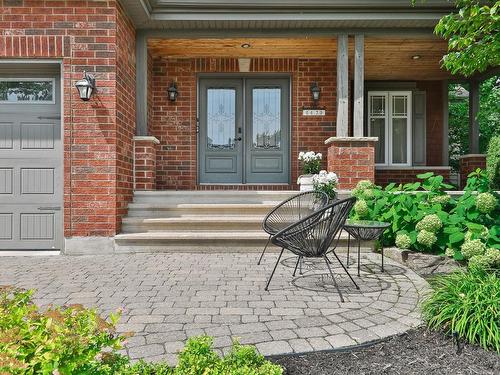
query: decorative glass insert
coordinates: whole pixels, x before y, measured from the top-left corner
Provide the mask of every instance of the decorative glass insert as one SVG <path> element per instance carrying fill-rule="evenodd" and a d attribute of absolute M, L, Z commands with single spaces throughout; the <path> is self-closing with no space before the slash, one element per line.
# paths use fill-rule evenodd
<path fill-rule="evenodd" d="M 31 103 L 35 102 L 40 103 L 55 103 L 55 84 L 54 79 L 48 78 L 28 79 L 16 78 L 12 79 L 8 78 L 0 78 L 0 103 Z"/>
<path fill-rule="evenodd" d="M 281 137 L 281 88 L 254 88 L 252 91 L 252 107 L 253 111 L 252 115 L 253 147 L 257 149 L 280 149 Z"/>
<path fill-rule="evenodd" d="M 386 102 L 385 104 L 386 98 L 385 96 L 377 96 L 373 95 L 375 96 L 371 96 L 370 109 L 370 115 L 375 116 L 385 116 Z"/>
<path fill-rule="evenodd" d="M 392 115 L 395 116 L 407 116 L 407 96 L 405 95 L 401 96 L 397 95 L 393 95 L 395 96 L 392 96 Z"/>
<path fill-rule="evenodd" d="M 228 149 L 234 149 L 235 145 L 236 125 L 236 90 L 225 88 L 211 88 L 207 90 L 207 149 L 217 149 L 221 150 Z"/>

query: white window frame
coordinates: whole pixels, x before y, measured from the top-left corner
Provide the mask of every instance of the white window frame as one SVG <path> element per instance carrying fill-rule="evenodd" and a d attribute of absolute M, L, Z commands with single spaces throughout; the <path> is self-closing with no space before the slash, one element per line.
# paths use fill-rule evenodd
<path fill-rule="evenodd" d="M 377 166 L 412 166 L 412 91 L 368 91 L 368 132 L 371 137 L 371 118 L 385 118 L 385 133 L 384 156 L 384 162 L 374 164 Z M 393 148 L 392 143 L 393 118 L 403 118 L 407 118 L 407 163 L 393 163 Z M 406 116 L 392 116 L 393 96 L 407 96 L 407 107 Z M 371 109 L 372 97 L 381 96 L 385 97 L 385 104 L 384 115 L 371 116 Z"/>
<path fill-rule="evenodd" d="M 0 81 L 29 82 L 33 82 L 48 81 L 52 83 L 52 100 L 37 101 L 33 100 L 19 101 L 8 101 L 0 100 L 0 104 L 9 105 L 27 105 L 25 104 L 34 105 L 46 105 L 44 104 L 52 105 L 56 103 L 56 92 L 55 88 L 56 82 L 55 78 L 39 77 L 41 78 L 32 78 L 18 77 L 20 78 L 12 77 L 0 77 Z"/>

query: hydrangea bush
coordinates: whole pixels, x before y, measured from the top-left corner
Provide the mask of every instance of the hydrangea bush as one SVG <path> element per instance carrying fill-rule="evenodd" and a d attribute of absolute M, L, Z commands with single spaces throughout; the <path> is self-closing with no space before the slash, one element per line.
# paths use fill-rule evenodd
<path fill-rule="evenodd" d="M 298 158 L 299 161 L 302 162 L 303 170 L 303 174 L 319 174 L 321 167 L 322 153 L 316 153 L 312 151 L 307 152 L 300 152 Z"/>
<path fill-rule="evenodd" d="M 437 176 L 430 172 L 418 176 L 419 182 L 401 185 L 391 184 L 383 189 L 368 181 L 361 181 L 351 193 L 358 199 L 351 214 L 353 219 L 378 220 L 391 223 L 384 236 L 385 245 L 416 251 L 447 255 L 457 260 L 463 260 L 492 267 L 500 267 L 500 200 L 498 194 L 491 190 L 487 176 L 483 171 L 477 170 L 469 175 L 467 184 L 462 195 L 451 196 L 445 192 L 453 187 L 445 184 L 442 176 Z"/>
<path fill-rule="evenodd" d="M 320 170 L 319 174 L 313 176 L 313 184 L 314 190 L 319 191 L 326 193 L 331 200 L 335 199 L 336 195 L 336 190 L 339 180 L 337 175 L 333 172 L 328 172 L 324 170 Z"/>

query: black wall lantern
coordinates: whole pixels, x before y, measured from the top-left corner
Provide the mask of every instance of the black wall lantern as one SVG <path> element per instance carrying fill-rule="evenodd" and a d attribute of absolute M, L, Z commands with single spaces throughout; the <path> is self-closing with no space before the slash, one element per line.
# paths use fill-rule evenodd
<path fill-rule="evenodd" d="M 177 87 L 175 82 L 172 82 L 170 86 L 167 91 L 168 92 L 168 96 L 170 101 L 175 102 L 177 98 L 178 94 L 178 92 Z"/>
<path fill-rule="evenodd" d="M 76 82 L 76 87 L 78 90 L 80 98 L 84 101 L 88 101 L 91 97 L 96 88 L 95 84 L 95 80 L 94 76 L 91 75 L 84 71 L 84 75 L 82 79 Z"/>
<path fill-rule="evenodd" d="M 313 101 L 316 106 L 318 102 L 319 101 L 320 97 L 321 90 L 317 83 L 318 82 L 312 82 L 311 85 L 310 89 Z"/>

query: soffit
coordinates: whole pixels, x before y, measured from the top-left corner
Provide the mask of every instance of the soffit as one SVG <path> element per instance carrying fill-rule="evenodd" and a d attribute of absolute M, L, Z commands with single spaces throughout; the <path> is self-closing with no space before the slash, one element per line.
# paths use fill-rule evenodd
<path fill-rule="evenodd" d="M 320 28 L 365 27 L 432 27 L 442 15 L 449 13 L 453 8 L 453 4 L 445 0 L 427 0 L 412 8 L 409 0 L 370 1 L 366 0 L 309 0 L 260 0 L 256 1 L 234 0 L 230 2 L 210 0 L 185 0 L 181 1 L 165 0 L 120 0 L 138 28 L 147 29 L 198 29 L 202 28 L 221 29 L 295 28 L 316 27 Z"/>

